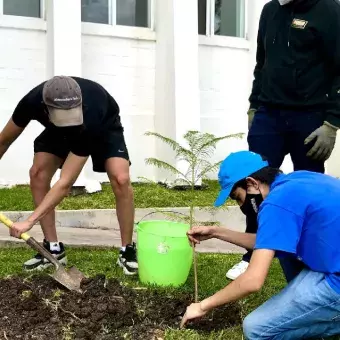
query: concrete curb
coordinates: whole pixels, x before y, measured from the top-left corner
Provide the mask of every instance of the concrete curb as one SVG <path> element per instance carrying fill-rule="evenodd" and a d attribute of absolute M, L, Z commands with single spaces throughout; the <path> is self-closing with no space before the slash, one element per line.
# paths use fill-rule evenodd
<path fill-rule="evenodd" d="M 59 239 L 69 246 L 85 247 L 90 248 L 95 247 L 100 248 L 115 247 L 119 247 L 121 244 L 119 227 L 115 209 L 99 209 L 97 210 L 60 210 L 56 212 L 56 222 Z M 235 207 L 231 207 L 226 210 L 219 211 L 213 214 L 199 208 L 195 209 L 195 219 L 201 221 L 218 221 L 221 225 L 237 231 L 244 231 L 245 227 L 245 219 L 239 208 Z M 197 251 L 208 253 L 244 253 L 243 249 L 228 243 L 213 239 L 204 242 L 197 246 Z M 136 223 L 143 219 L 146 220 L 165 220 L 170 217 L 160 212 L 155 213 L 155 209 L 136 209 L 135 216 Z M 24 242 L 15 238 L 10 237 L 6 227 L 0 225 L 0 247 L 9 246 L 11 247 L 24 246 Z M 11 211 L 3 213 L 9 218 L 14 221 L 20 221 L 28 217 L 32 213 L 28 211 L 22 212 Z M 40 241 L 44 238 L 41 229 L 38 225 L 30 231 L 30 235 Z M 175 212 L 186 215 L 190 212 L 188 208 L 164 208 L 162 212 Z M 136 231 L 133 236 L 136 241 Z"/>
<path fill-rule="evenodd" d="M 106 230 L 110 229 L 119 230 L 116 211 L 115 209 L 95 209 L 91 210 L 56 210 L 56 222 L 57 228 L 76 228 L 97 229 Z M 238 207 L 230 206 L 228 209 L 219 211 L 213 214 L 199 208 L 195 208 L 195 219 L 201 221 L 218 221 L 221 226 L 225 226 L 233 230 L 244 231 L 245 227 L 245 218 Z M 165 213 L 157 212 L 152 208 L 147 208 L 145 209 L 136 209 L 135 214 L 135 222 L 137 223 L 142 220 L 164 220 L 169 219 Z M 1 212 L 14 221 L 21 221 L 27 218 L 32 212 L 30 211 L 7 211 L 5 212 Z M 170 212 L 188 215 L 189 213 L 189 208 L 163 208 L 159 211 Z"/>

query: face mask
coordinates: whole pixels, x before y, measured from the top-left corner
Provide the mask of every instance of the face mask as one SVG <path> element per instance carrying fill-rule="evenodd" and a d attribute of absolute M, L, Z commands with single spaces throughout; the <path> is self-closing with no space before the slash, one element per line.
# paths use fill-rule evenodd
<path fill-rule="evenodd" d="M 260 204 L 263 202 L 263 198 L 261 193 L 257 194 L 247 194 L 245 200 L 243 204 L 240 208 L 243 214 L 247 216 L 247 217 L 251 217 L 253 216 L 257 217 Z"/>
<path fill-rule="evenodd" d="M 278 0 L 281 6 L 283 6 L 293 1 L 294 0 Z"/>

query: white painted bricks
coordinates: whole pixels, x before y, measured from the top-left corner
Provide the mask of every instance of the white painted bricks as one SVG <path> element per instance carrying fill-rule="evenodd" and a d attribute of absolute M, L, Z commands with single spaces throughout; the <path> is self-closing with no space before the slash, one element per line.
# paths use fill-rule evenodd
<path fill-rule="evenodd" d="M 241 39 L 220 37 L 213 39 L 203 36 L 199 37 L 200 45 L 192 31 L 196 21 L 193 0 L 184 2 L 177 0 L 155 1 L 159 5 L 170 9 L 157 14 L 156 33 L 145 29 L 80 23 L 79 0 L 61 0 L 54 3 L 56 13 L 63 13 L 72 7 L 76 12 L 67 14 L 73 15 L 74 21 L 61 35 L 76 36 L 82 30 L 81 37 L 74 46 L 78 46 L 78 51 L 72 54 L 79 62 L 73 63 L 71 69 L 55 68 L 97 81 L 107 88 L 119 103 L 127 142 L 132 162 L 131 173 L 134 182 L 141 176 L 155 179 L 156 173 L 154 168 L 145 166 L 144 161 L 147 157 L 167 157 L 168 153 L 167 149 L 156 149 L 155 140 L 144 136 L 145 131 L 165 132 L 169 120 L 161 118 L 168 116 L 171 120 L 170 135 L 176 138 L 189 128 L 200 127 L 202 131 L 211 132 L 218 135 L 240 132 L 247 133 L 247 110 L 255 59 L 257 27 L 264 0 L 248 0 L 248 33 L 249 43 Z M 2 49 L 0 55 L 0 129 L 6 124 L 19 100 L 32 88 L 50 76 L 50 61 L 59 66 L 59 62 L 65 63 L 64 56 L 54 54 L 55 61 L 47 57 L 49 45 L 46 33 L 46 23 L 43 19 L 3 16 L 0 20 L 0 36 Z M 14 144 L 1 161 L 0 172 L 0 183 L 28 183 L 28 172 L 32 162 L 33 152 L 33 140 L 42 129 L 40 125 L 32 122 L 25 132 Z M 222 159 L 231 151 L 247 148 L 246 139 L 222 141 L 216 152 L 216 160 Z M 338 163 L 340 143 L 339 139 L 328 165 L 328 173 L 340 176 Z M 97 175 L 92 172 L 91 162 L 87 163 L 84 174 L 90 179 L 106 180 L 106 176 Z M 166 20 L 172 23 L 172 35 L 165 31 L 161 24 Z M 156 40 L 158 45 L 174 52 L 166 54 L 160 50 L 156 50 Z M 190 77 L 183 77 L 187 60 L 191 61 L 188 70 Z M 283 170 L 291 171 L 291 163 L 287 158 Z M 165 46 L 171 37 L 178 42 L 172 46 Z M 184 11 L 188 14 L 170 18 L 177 11 Z M 176 88 L 175 77 L 169 76 L 172 71 L 179 81 Z M 199 92 L 199 101 L 194 100 L 197 88 Z M 184 47 L 192 47 L 189 52 Z M 193 71 L 197 68 L 197 74 Z"/>

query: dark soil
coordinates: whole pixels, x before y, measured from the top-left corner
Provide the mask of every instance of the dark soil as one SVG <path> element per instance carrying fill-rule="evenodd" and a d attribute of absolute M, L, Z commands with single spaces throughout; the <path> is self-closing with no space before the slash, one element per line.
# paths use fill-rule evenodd
<path fill-rule="evenodd" d="M 14 339 L 61 340 L 94 340 L 129 339 L 135 340 L 162 339 L 166 328 L 178 328 L 181 319 L 187 306 L 193 301 L 192 296 L 176 294 L 175 299 L 165 293 L 152 290 L 127 288 L 123 286 L 116 280 L 108 280 L 103 276 L 99 275 L 94 278 L 84 280 L 82 284 L 83 294 L 63 290 L 50 276 L 36 276 L 26 279 L 16 277 L 0 280 L 0 339 L 10 340 Z M 188 326 L 203 333 L 226 328 L 241 323 L 239 305 L 231 304 L 210 314 L 205 318 Z"/>

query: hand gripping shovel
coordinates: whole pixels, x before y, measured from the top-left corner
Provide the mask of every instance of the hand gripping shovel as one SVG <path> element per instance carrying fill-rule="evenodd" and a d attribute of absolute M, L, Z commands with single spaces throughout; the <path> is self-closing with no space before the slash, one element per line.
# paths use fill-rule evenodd
<path fill-rule="evenodd" d="M 84 274 L 74 267 L 71 267 L 67 272 L 65 269 L 52 254 L 43 247 L 32 237 L 26 233 L 22 233 L 20 237 L 22 239 L 32 248 L 38 252 L 55 266 L 55 271 L 53 274 L 49 274 L 52 278 L 70 290 L 81 292 L 80 285 L 83 278 L 85 278 Z M 6 217 L 0 213 L 0 222 L 4 223 L 8 228 L 12 228 L 13 222 Z"/>

